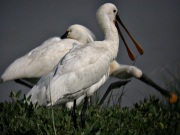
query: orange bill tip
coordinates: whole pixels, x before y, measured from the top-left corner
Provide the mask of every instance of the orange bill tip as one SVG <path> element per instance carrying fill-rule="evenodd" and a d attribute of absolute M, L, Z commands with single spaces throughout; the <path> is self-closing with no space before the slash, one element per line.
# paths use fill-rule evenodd
<path fill-rule="evenodd" d="M 170 101 L 168 102 L 172 104 L 177 102 L 178 98 L 177 94 L 175 93 L 171 93 L 170 92 L 171 96 L 168 100 Z"/>
<path fill-rule="evenodd" d="M 135 56 L 134 55 L 129 48 L 126 47 L 127 49 L 128 54 L 131 60 L 134 61 L 135 60 Z"/>
<path fill-rule="evenodd" d="M 139 53 L 142 55 L 144 54 L 144 51 L 140 45 L 133 39 L 135 41 L 133 41 Z"/>

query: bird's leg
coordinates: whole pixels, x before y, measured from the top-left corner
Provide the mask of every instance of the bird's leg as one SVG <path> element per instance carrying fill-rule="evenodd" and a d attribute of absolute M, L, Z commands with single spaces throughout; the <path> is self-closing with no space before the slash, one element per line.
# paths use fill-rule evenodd
<path fill-rule="evenodd" d="M 114 89 L 119 88 L 122 86 L 127 84 L 130 80 L 126 80 L 128 81 L 118 81 L 110 84 L 110 85 L 106 91 L 102 98 L 98 104 L 100 106 L 101 106 L 108 95 L 110 91 Z"/>
<path fill-rule="evenodd" d="M 88 97 L 86 95 L 83 107 L 81 113 L 81 120 L 82 128 L 85 128 L 85 114 L 87 109 L 88 103 Z"/>
<path fill-rule="evenodd" d="M 76 108 L 76 100 L 75 98 L 74 103 L 72 113 L 72 117 L 74 125 L 74 128 L 77 129 L 77 118 L 75 110 Z"/>
<path fill-rule="evenodd" d="M 29 82 L 25 81 L 27 80 L 19 79 L 17 79 L 13 81 L 15 81 L 15 82 L 25 86 L 29 88 L 32 88 L 34 85 Z"/>
<path fill-rule="evenodd" d="M 14 80 L 15 82 L 25 86 L 31 88 L 36 84 L 37 84 L 37 83 L 39 80 L 39 78 L 21 78 L 23 79 L 18 79 Z"/>
<path fill-rule="evenodd" d="M 143 73 L 141 77 L 139 79 L 149 85 L 153 87 L 157 90 L 163 95 L 168 98 L 170 103 L 175 103 L 176 102 L 178 97 L 177 96 L 175 93 L 169 92 L 159 86 L 154 82 L 146 75 Z"/>

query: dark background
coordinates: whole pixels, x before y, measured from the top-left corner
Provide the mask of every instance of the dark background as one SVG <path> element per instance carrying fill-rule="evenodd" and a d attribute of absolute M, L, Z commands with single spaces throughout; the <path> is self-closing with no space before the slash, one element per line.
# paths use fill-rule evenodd
<path fill-rule="evenodd" d="M 119 10 L 119 14 L 122 20 L 132 35 L 144 49 L 145 54 L 141 57 L 136 50 L 133 44 L 129 39 L 127 35 L 125 35 L 126 38 L 130 47 L 137 57 L 136 63 L 131 62 L 121 41 L 117 61 L 123 64 L 127 64 L 131 65 L 134 64 L 141 69 L 161 85 L 163 86 L 163 80 L 159 82 L 158 77 L 164 73 L 161 72 L 164 67 L 173 67 L 179 64 L 180 60 L 180 48 L 179 44 L 180 40 L 180 0 L 110 0 L 51 0 L 33 0 L 29 1 L 19 0 L 1 0 L 0 3 L 0 74 L 2 74 L 9 64 L 13 62 L 16 59 L 22 56 L 34 48 L 38 46 L 45 40 L 54 36 L 61 36 L 71 24 L 81 24 L 87 27 L 96 34 L 97 40 L 103 40 L 103 35 L 97 24 L 96 17 L 96 11 L 99 6 L 107 2 L 111 2 L 115 4 Z M 131 106 L 135 102 L 145 96 L 146 97 L 150 94 L 155 93 L 155 90 L 137 80 L 133 79 L 125 88 L 127 91 L 122 101 L 123 105 Z M 16 91 L 21 89 L 24 93 L 28 93 L 29 89 L 11 81 L 0 85 L 0 102 L 7 100 L 10 93 L 10 91 Z M 104 92 L 109 83 L 116 80 L 111 78 L 101 89 L 101 92 Z"/>

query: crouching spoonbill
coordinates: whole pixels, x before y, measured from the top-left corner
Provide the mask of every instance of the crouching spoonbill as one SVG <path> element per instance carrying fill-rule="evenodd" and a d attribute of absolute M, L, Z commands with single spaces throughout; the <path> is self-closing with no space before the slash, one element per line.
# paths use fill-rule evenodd
<path fill-rule="evenodd" d="M 178 101 L 178 97 L 176 93 L 172 92 L 169 91 L 163 88 L 157 84 L 144 73 L 143 73 L 141 69 L 140 69 L 135 66 L 126 65 L 120 64 L 116 61 L 113 61 L 110 65 L 110 77 L 114 77 L 122 80 L 123 79 L 129 79 L 133 77 L 134 77 L 139 80 L 147 84 L 148 85 L 152 86 L 156 90 L 162 94 L 167 100 L 168 102 L 172 104 L 177 102 Z M 119 82 L 115 82 L 111 84 L 102 97 L 98 104 L 100 107 L 103 104 L 110 91 L 113 89 L 118 88 L 123 85 L 124 85 L 129 82 L 128 81 L 124 82 L 123 81 Z M 76 105 L 78 105 L 82 102 L 85 97 L 85 94 L 76 99 Z M 66 103 L 66 107 L 69 109 L 72 109 L 74 104 L 75 103 L 71 101 L 71 102 Z"/>
<path fill-rule="evenodd" d="M 81 25 L 76 24 L 71 26 L 67 29 L 66 36 L 68 35 L 68 39 L 63 39 L 63 40 L 59 37 L 54 37 L 49 39 L 45 41 L 39 46 L 34 49 L 25 55 L 17 59 L 11 64 L 9 66 L 2 75 L 1 78 L 1 83 L 13 80 L 15 80 L 18 82 L 22 83 L 30 88 L 34 85 L 29 82 L 30 81 L 35 80 L 30 78 L 35 78 L 39 79 L 42 76 L 50 72 L 58 63 L 61 58 L 72 48 L 74 43 L 81 45 L 94 41 L 95 37 L 93 33 L 88 29 L 85 27 Z M 23 79 L 24 80 L 19 80 L 19 79 Z"/>
<path fill-rule="evenodd" d="M 135 66 L 126 65 L 120 64 L 116 61 L 113 61 L 110 66 L 110 71 L 111 77 L 114 77 L 120 79 L 128 79 L 134 77 L 139 80 L 154 88 L 159 92 L 166 98 L 168 102 L 172 104 L 177 102 L 178 101 L 178 97 L 176 93 L 169 91 L 163 88 L 157 84 L 144 73 L 143 72 L 143 71 Z M 102 98 L 98 104 L 101 105 L 103 105 L 102 104 L 111 90 L 113 89 L 113 87 L 117 88 L 116 85 L 117 85 L 116 82 L 113 86 L 113 83 L 107 90 Z M 78 100 L 78 103 L 80 103 L 82 99 L 80 97 Z M 72 102 L 70 105 L 70 102 L 68 108 L 72 108 Z"/>

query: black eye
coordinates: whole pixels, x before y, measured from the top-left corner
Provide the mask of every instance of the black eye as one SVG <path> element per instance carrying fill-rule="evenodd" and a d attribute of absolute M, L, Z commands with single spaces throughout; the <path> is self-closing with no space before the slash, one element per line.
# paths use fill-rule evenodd
<path fill-rule="evenodd" d="M 116 10 L 113 10 L 114 13 L 116 13 Z"/>

